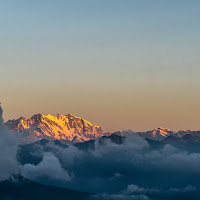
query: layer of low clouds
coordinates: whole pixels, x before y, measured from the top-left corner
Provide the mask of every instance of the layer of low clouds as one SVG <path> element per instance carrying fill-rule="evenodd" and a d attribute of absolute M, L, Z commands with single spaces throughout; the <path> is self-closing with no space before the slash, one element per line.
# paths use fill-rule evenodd
<path fill-rule="evenodd" d="M 165 145 L 161 150 L 152 150 L 146 140 L 136 135 L 132 135 L 125 139 L 124 143 L 120 145 L 113 143 L 109 139 L 104 141 L 104 144 L 99 144 L 97 139 L 95 143 L 95 150 L 83 151 L 73 146 L 69 146 L 68 148 L 63 148 L 51 142 L 47 144 L 48 149 L 51 149 L 51 154 L 47 153 L 42 146 L 36 155 L 43 157 L 43 160 L 36 166 L 29 164 L 22 166 L 23 175 L 34 181 L 55 185 L 82 191 L 86 191 L 96 193 L 100 193 L 94 198 L 117 199 L 150 199 L 155 196 L 161 197 L 163 194 L 169 198 L 176 193 L 178 194 L 191 195 L 191 192 L 194 196 L 198 193 L 200 185 L 199 181 L 200 175 L 200 154 L 196 153 L 188 153 L 187 149 L 184 151 L 177 149 L 170 145 Z M 52 168 L 53 170 L 54 165 L 58 165 L 57 177 L 52 173 L 47 173 Z M 40 170 L 42 166 L 47 166 L 47 156 L 52 157 L 53 162 L 48 162 L 48 169 Z"/>

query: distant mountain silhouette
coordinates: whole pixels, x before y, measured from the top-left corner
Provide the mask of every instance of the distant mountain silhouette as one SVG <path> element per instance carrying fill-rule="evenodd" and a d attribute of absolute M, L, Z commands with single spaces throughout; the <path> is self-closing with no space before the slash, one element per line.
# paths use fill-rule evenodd
<path fill-rule="evenodd" d="M 111 134 L 113 135 L 108 136 L 104 136 L 100 138 L 97 140 L 93 140 L 87 141 L 83 143 L 78 143 L 74 144 L 74 146 L 81 150 L 87 151 L 90 150 L 95 150 L 95 142 L 97 142 L 100 146 L 104 147 L 102 146 L 106 143 L 105 142 L 109 140 L 114 143 L 119 145 L 123 143 L 125 138 L 126 137 L 121 136 L 116 133 Z"/>
<path fill-rule="evenodd" d="M 187 134 L 182 137 L 178 137 L 174 135 L 173 136 L 169 136 L 164 139 L 161 141 L 152 140 L 147 138 L 146 140 L 149 144 L 151 148 L 156 149 L 160 149 L 164 147 L 164 146 L 168 144 L 174 147 L 184 151 L 185 150 L 186 150 L 191 153 L 200 153 L 200 136 L 193 135 L 191 134 Z"/>
<path fill-rule="evenodd" d="M 34 151 L 35 152 L 37 152 L 39 151 L 41 147 L 44 152 L 52 152 L 56 155 L 57 154 L 57 150 L 53 147 L 56 146 L 66 149 L 65 148 L 69 148 L 69 145 L 64 144 L 57 140 L 53 141 L 43 139 L 41 140 L 33 143 L 22 145 L 21 144 L 18 148 L 17 157 L 19 163 L 23 165 L 28 163 L 36 165 L 40 163 L 42 161 L 43 157 L 44 156 L 35 155 Z M 78 148 L 80 150 L 87 151 L 96 149 L 95 148 L 95 142 L 97 142 L 102 148 L 106 141 L 110 141 L 117 144 L 122 144 L 125 139 L 124 137 L 117 135 L 117 133 L 115 133 L 110 136 L 104 136 L 98 139 L 94 140 L 87 141 L 82 143 L 77 143 L 73 145 Z"/>

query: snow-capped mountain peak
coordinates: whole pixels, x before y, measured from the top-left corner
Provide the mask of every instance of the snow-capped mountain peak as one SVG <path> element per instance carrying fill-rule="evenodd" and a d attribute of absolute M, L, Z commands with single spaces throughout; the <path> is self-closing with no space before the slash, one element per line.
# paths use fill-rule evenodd
<path fill-rule="evenodd" d="M 147 138 L 157 140 L 162 140 L 167 137 L 175 134 L 174 133 L 174 132 L 167 128 L 160 127 L 160 128 L 155 129 L 151 131 L 143 132 L 138 132 L 137 134 L 145 138 Z"/>
<path fill-rule="evenodd" d="M 65 115 L 61 115 L 57 114 L 56 116 L 48 115 L 47 116 L 39 114 L 35 114 L 30 118 L 24 118 L 22 117 L 16 120 L 10 120 L 4 124 L 13 132 L 20 132 L 20 138 L 19 143 L 29 143 L 34 142 L 41 139 L 56 140 L 62 140 L 69 141 L 74 143 L 81 142 L 97 138 L 103 136 L 103 132 L 100 126 L 96 126 L 85 120 L 79 117 L 77 117 L 71 114 Z"/>

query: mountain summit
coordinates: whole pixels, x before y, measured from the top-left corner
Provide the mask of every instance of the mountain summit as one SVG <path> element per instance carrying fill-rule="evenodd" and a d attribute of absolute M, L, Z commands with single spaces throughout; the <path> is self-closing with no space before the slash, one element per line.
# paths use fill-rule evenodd
<path fill-rule="evenodd" d="M 98 138 L 103 136 L 103 130 L 98 126 L 93 125 L 89 122 L 79 117 L 70 114 L 66 115 L 61 115 L 57 114 L 56 116 L 48 115 L 47 116 L 39 114 L 34 114 L 31 118 L 27 119 L 22 117 L 16 120 L 10 120 L 4 124 L 10 129 L 11 132 L 21 132 L 20 136 L 19 143 L 23 144 L 26 143 L 31 143 L 42 139 L 53 140 L 62 140 L 67 141 L 73 143 L 82 142 Z"/>
<path fill-rule="evenodd" d="M 167 137 L 175 134 L 174 132 L 169 129 L 160 127 L 160 128 L 155 129 L 151 131 L 143 132 L 138 132 L 137 134 L 145 138 L 156 140 L 162 140 Z"/>

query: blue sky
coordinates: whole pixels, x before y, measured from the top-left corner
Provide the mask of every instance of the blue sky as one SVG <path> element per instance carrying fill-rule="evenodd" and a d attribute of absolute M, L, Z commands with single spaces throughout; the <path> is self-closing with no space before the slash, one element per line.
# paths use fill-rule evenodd
<path fill-rule="evenodd" d="M 83 117 L 102 126 L 107 130 L 114 130 L 130 128 L 140 130 L 165 126 L 173 129 L 190 128 L 198 129 L 199 124 L 197 118 L 200 108 L 199 103 L 200 97 L 198 93 L 200 84 L 199 76 L 200 70 L 199 64 L 200 36 L 200 1 L 194 0 L 189 1 L 183 0 L 168 0 L 164 1 L 156 0 L 87 0 L 83 1 L 77 0 L 69 1 L 65 0 L 39 0 L 29 1 L 21 0 L 15 0 L 0 1 L 0 68 L 1 72 L 0 79 L 1 100 L 5 108 L 5 119 L 14 118 L 21 116 L 29 117 L 36 112 L 53 114 L 70 112 Z M 118 116 L 127 116 L 128 120 L 123 118 Z"/>

